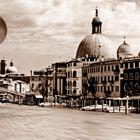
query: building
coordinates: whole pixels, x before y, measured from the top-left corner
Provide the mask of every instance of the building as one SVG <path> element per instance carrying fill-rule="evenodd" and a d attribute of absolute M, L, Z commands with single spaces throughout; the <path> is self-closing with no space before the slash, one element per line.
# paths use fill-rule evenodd
<path fill-rule="evenodd" d="M 120 83 L 121 85 L 121 97 L 130 96 L 128 97 L 135 96 L 140 96 L 140 57 L 133 57 L 129 58 L 123 59 L 123 61 L 121 61 L 121 63 L 122 75 Z"/>
<path fill-rule="evenodd" d="M 0 70 L 0 74 L 3 74 L 3 76 L 6 72 L 6 60 L 4 59 L 2 59 L 0 63 L 0 67 L 1 65 Z"/>
<path fill-rule="evenodd" d="M 83 87 L 82 88 L 83 94 L 89 97 L 99 98 L 116 97 L 120 97 L 120 82 L 119 82 L 120 77 L 120 73 L 119 66 L 120 68 L 119 60 L 106 60 L 108 61 L 103 60 L 105 61 L 95 62 L 93 63 L 88 66 L 84 66 L 82 69 L 82 76 L 83 74 L 82 83 Z"/>
<path fill-rule="evenodd" d="M 45 69 L 31 72 L 31 76 L 30 81 L 31 91 L 35 93 L 33 94 L 41 94 L 45 98 L 47 97 L 48 100 L 54 101 L 54 98 L 60 97 L 66 94 L 66 62 L 57 62 L 46 68 Z"/>
<path fill-rule="evenodd" d="M 112 52 L 111 52 L 107 50 L 111 50 L 113 51 L 111 44 L 111 42 L 107 37 L 102 34 L 102 22 L 99 17 L 98 13 L 98 9 L 96 9 L 95 17 L 93 18 L 92 23 L 92 34 L 86 36 L 80 43 L 77 50 L 76 57 L 76 58 L 80 58 L 84 57 L 88 55 L 88 57 L 97 59 L 101 59 L 102 57 L 106 58 L 111 57 L 111 58 L 113 57 Z"/>
<path fill-rule="evenodd" d="M 114 49 L 112 47 L 110 41 L 107 37 L 102 34 L 102 22 L 100 18 L 99 19 L 98 9 L 96 9 L 95 16 L 92 21 L 92 33 L 84 38 L 80 43 L 77 50 L 75 59 L 73 59 L 67 62 L 57 62 L 42 71 L 34 71 L 34 75 L 31 75 L 31 80 L 30 82 L 32 91 L 40 91 L 44 88 L 45 94 L 49 101 L 55 101 L 55 99 L 62 98 L 69 101 L 70 106 L 86 105 L 88 100 L 93 104 L 95 100 L 100 99 L 98 100 L 109 99 L 113 100 L 122 97 L 139 95 L 140 89 L 139 79 L 140 57 L 140 53 L 138 57 L 133 57 L 131 51 L 131 47 L 126 41 L 124 36 L 124 42 L 118 46 L 117 52 L 113 52 Z"/>
<path fill-rule="evenodd" d="M 57 62 L 53 64 L 52 63 L 53 75 L 53 79 L 52 83 L 53 81 L 52 85 L 53 89 L 52 94 L 54 98 L 54 102 L 57 101 L 58 103 L 59 99 L 60 98 L 66 95 L 66 62 Z"/>

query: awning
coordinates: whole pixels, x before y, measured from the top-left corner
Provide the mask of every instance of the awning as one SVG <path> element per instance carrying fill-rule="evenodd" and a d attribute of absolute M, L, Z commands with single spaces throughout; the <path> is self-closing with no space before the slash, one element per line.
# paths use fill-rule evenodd
<path fill-rule="evenodd" d="M 34 96 L 38 99 L 42 99 L 44 97 L 41 95 L 36 95 Z"/>

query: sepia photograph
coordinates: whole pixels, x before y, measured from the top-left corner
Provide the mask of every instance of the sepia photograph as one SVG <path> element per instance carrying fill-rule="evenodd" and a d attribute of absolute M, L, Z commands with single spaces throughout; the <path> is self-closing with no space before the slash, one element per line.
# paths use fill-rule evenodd
<path fill-rule="evenodd" d="M 140 140 L 140 45 L 140 0 L 0 0 L 0 140 Z"/>

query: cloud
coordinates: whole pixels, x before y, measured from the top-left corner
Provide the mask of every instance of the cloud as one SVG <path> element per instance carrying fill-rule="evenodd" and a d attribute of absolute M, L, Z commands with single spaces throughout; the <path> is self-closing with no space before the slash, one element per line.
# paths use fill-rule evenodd
<path fill-rule="evenodd" d="M 112 48 L 116 50 L 118 46 L 123 42 L 123 36 L 126 35 L 127 37 L 127 42 L 131 44 L 135 51 L 139 49 L 140 25 L 139 27 L 140 19 L 140 4 L 139 0 L 131 0 L 133 1 L 125 0 L 74 0 L 15 0 L 5 0 L 7 1 L 0 0 L 0 5 L 1 15 L 7 23 L 8 29 L 8 34 L 3 44 L 1 44 L 1 49 L 0 54 L 1 56 L 5 55 L 9 60 L 11 56 L 15 57 L 17 65 L 22 68 L 20 71 L 23 69 L 27 72 L 31 69 L 35 69 L 39 67 L 46 66 L 52 62 L 58 61 L 61 55 L 61 59 L 65 60 L 71 57 L 74 57 L 77 49 L 80 42 L 86 35 L 91 34 L 91 23 L 92 19 L 95 15 L 95 9 L 97 5 L 99 10 L 99 15 L 103 23 L 103 32 L 113 43 Z M 31 60 L 27 62 L 26 57 L 29 57 Z M 21 62 L 25 64 L 25 68 L 21 63 Z"/>

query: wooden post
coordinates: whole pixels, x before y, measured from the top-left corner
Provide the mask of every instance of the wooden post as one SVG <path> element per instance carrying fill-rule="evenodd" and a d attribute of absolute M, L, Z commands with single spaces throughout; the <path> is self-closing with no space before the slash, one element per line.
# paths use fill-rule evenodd
<path fill-rule="evenodd" d="M 102 100 L 102 113 L 104 111 L 103 104 L 104 104 L 104 100 Z"/>
<path fill-rule="evenodd" d="M 128 96 L 125 98 L 127 98 L 126 101 L 126 107 L 125 114 L 128 114 Z"/>
<path fill-rule="evenodd" d="M 111 105 L 111 100 L 109 100 L 109 108 Z"/>
<path fill-rule="evenodd" d="M 130 102 L 132 102 L 131 106 L 132 106 L 131 112 L 133 112 L 133 107 L 134 103 L 133 105 L 133 100 Z"/>
<path fill-rule="evenodd" d="M 115 113 L 114 103 L 114 99 L 113 102 L 113 113 Z"/>
<path fill-rule="evenodd" d="M 139 98 L 138 100 L 138 114 L 139 112 Z"/>
<path fill-rule="evenodd" d="M 95 98 L 95 109 L 96 111 L 97 100 Z"/>
<path fill-rule="evenodd" d="M 120 104 L 121 100 L 119 100 L 119 113 L 120 111 Z"/>

